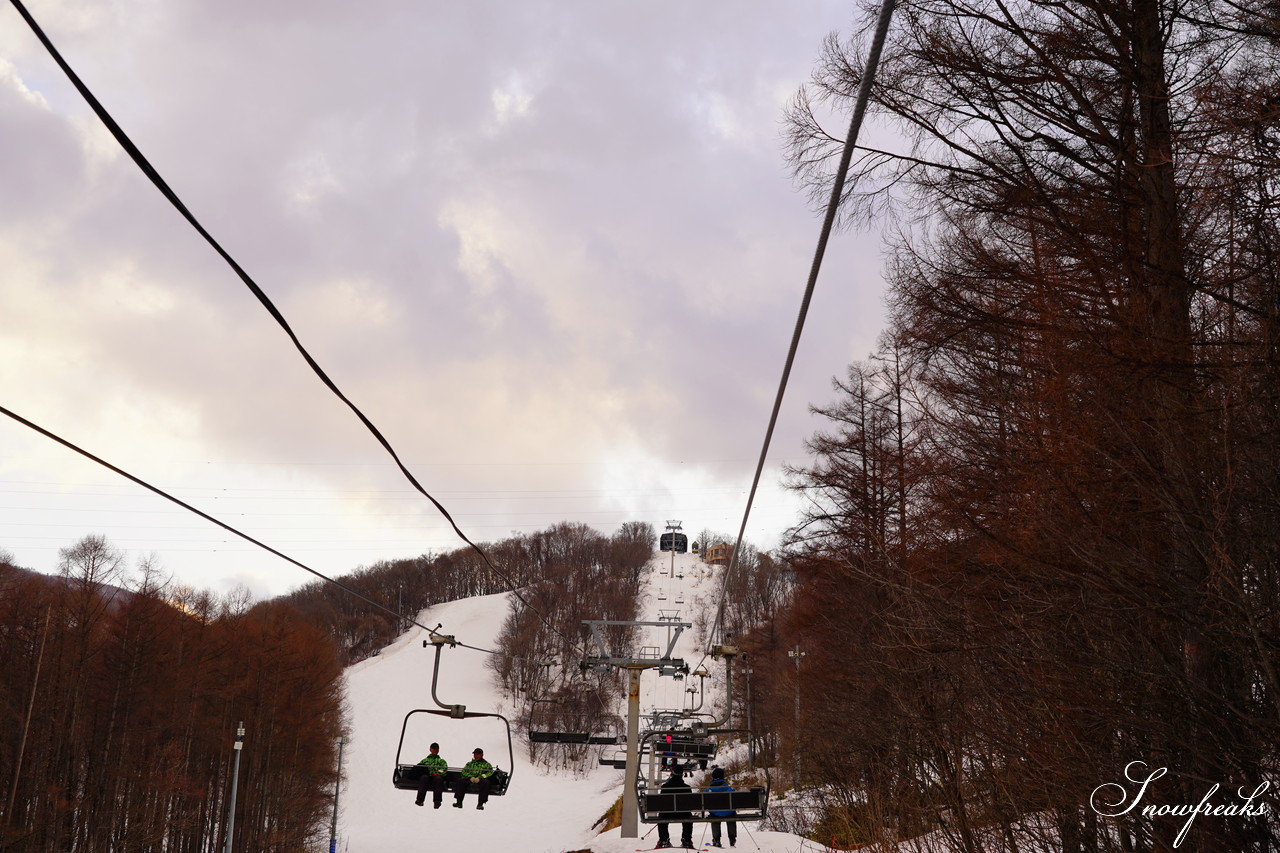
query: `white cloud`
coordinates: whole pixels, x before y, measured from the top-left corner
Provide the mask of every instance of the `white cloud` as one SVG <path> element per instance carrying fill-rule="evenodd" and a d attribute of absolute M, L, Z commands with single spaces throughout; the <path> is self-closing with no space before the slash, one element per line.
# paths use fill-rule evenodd
<path fill-rule="evenodd" d="M 534 99 L 532 93 L 528 91 L 525 77 L 518 73 L 512 73 L 504 85 L 493 90 L 492 97 L 494 116 L 500 126 L 529 114 Z"/>

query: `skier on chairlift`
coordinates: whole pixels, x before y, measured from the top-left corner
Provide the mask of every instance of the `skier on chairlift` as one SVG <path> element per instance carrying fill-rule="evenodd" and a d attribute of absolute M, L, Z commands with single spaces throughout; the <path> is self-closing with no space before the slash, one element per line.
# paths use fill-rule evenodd
<path fill-rule="evenodd" d="M 484 750 L 477 747 L 473 752 L 473 759 L 462 768 L 458 785 L 455 795 L 454 808 L 462 808 L 464 799 L 470 783 L 478 784 L 478 796 L 477 809 L 482 811 L 488 799 L 490 786 L 490 779 L 494 772 L 494 766 L 484 759 Z"/>

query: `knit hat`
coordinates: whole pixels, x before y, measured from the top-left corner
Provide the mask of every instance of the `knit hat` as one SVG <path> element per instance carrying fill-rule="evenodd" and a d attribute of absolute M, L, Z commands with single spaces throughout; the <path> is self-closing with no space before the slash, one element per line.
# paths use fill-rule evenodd
<path fill-rule="evenodd" d="M 713 780 L 723 780 L 725 775 L 723 769 L 719 767 L 714 767 L 711 775 Z"/>

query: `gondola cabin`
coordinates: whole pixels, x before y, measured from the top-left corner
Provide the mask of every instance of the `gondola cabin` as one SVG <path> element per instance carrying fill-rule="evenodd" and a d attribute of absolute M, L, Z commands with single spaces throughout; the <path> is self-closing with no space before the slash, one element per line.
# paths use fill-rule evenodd
<path fill-rule="evenodd" d="M 688 539 L 687 535 L 680 533 L 668 532 L 660 535 L 660 539 L 659 550 L 664 552 L 673 551 L 679 553 L 688 553 Z"/>

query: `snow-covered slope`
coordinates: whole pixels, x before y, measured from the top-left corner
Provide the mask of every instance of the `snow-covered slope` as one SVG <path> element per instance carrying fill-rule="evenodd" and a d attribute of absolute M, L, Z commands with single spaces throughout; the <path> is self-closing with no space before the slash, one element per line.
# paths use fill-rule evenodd
<path fill-rule="evenodd" d="M 463 850 L 476 853 L 556 853 L 589 849 L 595 853 L 628 853 L 655 845 L 653 826 L 641 825 L 642 839 L 622 839 L 618 829 L 597 836 L 591 827 L 622 793 L 622 771 L 595 767 L 583 778 L 545 772 L 529 764 L 520 732 L 514 730 L 514 773 L 508 794 L 493 798 L 483 813 L 474 809 L 474 797 L 468 797 L 465 809 L 443 808 L 415 807 L 413 792 L 396 790 L 390 783 L 405 715 L 412 710 L 437 708 L 430 695 L 435 647 L 422 647 L 426 632 L 415 627 L 377 656 L 351 667 L 346 674 L 352 736 L 345 749 L 338 850 L 353 853 L 400 853 L 414 849 Z M 412 717 L 402 760 L 419 761 L 432 739 L 441 743 L 441 753 L 454 767 L 463 764 L 478 745 L 495 765 L 509 768 L 505 728 L 496 719 L 460 720 L 421 714 Z M 713 607 L 718 578 L 693 555 L 675 555 L 677 578 L 659 571 L 671 568 L 671 554 L 659 554 L 652 560 L 640 618 L 646 622 L 678 610 L 681 621 L 695 622 L 699 610 Z M 488 654 L 459 646 L 444 649 L 436 694 L 444 704 L 465 704 L 469 711 L 509 713 L 486 665 Z M 417 620 L 472 646 L 491 649 L 508 609 L 506 594 L 450 602 L 425 610 Z M 760 832 L 755 824 L 742 824 L 737 848 L 773 853 L 826 850 L 791 834 Z M 687 703 L 686 691 L 697 679 L 679 682 L 647 672 L 642 681 L 642 713 L 654 708 L 679 708 Z M 691 629 L 683 635 L 675 653 L 694 666 L 702 659 L 700 640 Z M 722 677 L 720 666 L 706 661 L 715 679 L 707 681 L 709 695 Z M 645 645 L 664 645 L 665 633 L 658 628 Z M 696 844 L 711 840 L 701 823 L 695 830 Z"/>

